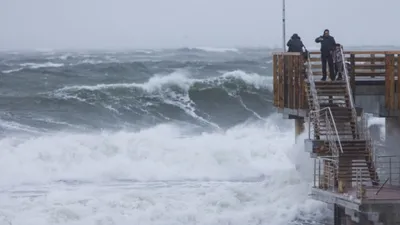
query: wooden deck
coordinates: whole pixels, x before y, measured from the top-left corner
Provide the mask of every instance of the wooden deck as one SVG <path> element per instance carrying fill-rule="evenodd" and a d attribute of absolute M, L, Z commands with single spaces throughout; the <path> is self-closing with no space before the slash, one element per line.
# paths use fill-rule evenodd
<path fill-rule="evenodd" d="M 379 188 L 371 187 L 367 187 L 366 190 L 365 195 L 363 199 L 358 199 L 355 188 L 351 189 L 346 193 L 342 193 L 334 192 L 317 188 L 312 188 L 311 195 L 313 199 L 325 202 L 329 204 L 338 204 L 344 207 L 352 209 L 358 211 L 362 211 L 362 208 L 366 208 L 367 205 L 370 208 L 378 207 L 382 205 L 400 205 L 400 187 L 388 186 L 383 187 L 377 195 L 376 193 Z"/>
<path fill-rule="evenodd" d="M 398 79 L 400 71 L 400 51 L 345 51 L 346 59 L 352 66 L 352 71 L 349 72 L 352 91 L 356 90 L 358 86 L 384 86 L 385 98 L 384 106 L 387 111 L 400 113 L 400 79 Z M 273 76 L 274 98 L 274 106 L 282 112 L 289 112 L 299 110 L 308 110 L 304 81 L 305 75 L 305 58 L 299 53 L 273 53 Z M 320 52 L 310 52 L 310 60 L 312 63 L 312 71 L 318 81 L 322 75 L 320 56 Z"/>
<path fill-rule="evenodd" d="M 365 197 L 363 200 L 364 202 L 367 201 L 385 201 L 387 202 L 400 201 L 400 187 L 392 186 L 385 186 L 377 193 L 378 190 L 380 190 L 376 187 L 370 187 L 366 188 L 366 192 Z M 354 192 L 355 194 L 355 189 Z"/>
<path fill-rule="evenodd" d="M 366 187 L 365 191 L 366 190 L 364 198 L 362 199 L 362 203 L 369 203 L 367 204 L 376 203 L 396 203 L 394 202 L 400 203 L 400 187 L 398 186 L 394 186 L 386 185 L 377 193 L 380 187 Z M 356 197 L 356 189 L 354 188 L 350 190 L 349 190 L 348 194 L 352 196 Z"/>

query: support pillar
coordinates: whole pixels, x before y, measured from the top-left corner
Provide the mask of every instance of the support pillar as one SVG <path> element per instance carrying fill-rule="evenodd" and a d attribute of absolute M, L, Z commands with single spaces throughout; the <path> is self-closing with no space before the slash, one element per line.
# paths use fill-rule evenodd
<path fill-rule="evenodd" d="M 295 121 L 295 139 L 297 143 L 297 139 L 300 134 L 303 133 L 305 128 L 304 123 L 304 118 L 298 118 L 294 119 Z"/>
<path fill-rule="evenodd" d="M 372 140 L 380 142 L 381 140 L 381 126 L 377 124 L 376 124 L 369 126 L 370 135 L 371 133 Z"/>
<path fill-rule="evenodd" d="M 352 220 L 351 216 L 346 215 L 345 218 L 345 225 L 355 225 L 355 224 Z"/>
<path fill-rule="evenodd" d="M 385 119 L 385 144 L 387 147 L 389 155 L 395 155 L 400 153 L 398 149 L 398 147 L 400 143 L 399 137 L 400 133 L 400 122 L 398 118 L 394 117 L 390 117 Z"/>
<path fill-rule="evenodd" d="M 336 204 L 334 204 L 334 210 L 333 208 L 334 214 L 334 225 L 345 225 L 344 217 L 345 217 L 344 209 L 342 208 Z"/>
<path fill-rule="evenodd" d="M 347 177 L 353 173 L 352 166 L 352 161 L 348 159 L 341 159 L 339 162 L 339 168 L 338 181 L 338 192 L 341 193 L 346 193 L 352 186 L 352 182 L 350 178 Z M 347 178 L 342 178 L 342 177 L 346 177 Z"/>
<path fill-rule="evenodd" d="M 379 222 L 383 225 L 391 225 L 400 224 L 400 217 L 398 211 L 394 208 L 386 212 L 380 214 L 379 217 Z"/>

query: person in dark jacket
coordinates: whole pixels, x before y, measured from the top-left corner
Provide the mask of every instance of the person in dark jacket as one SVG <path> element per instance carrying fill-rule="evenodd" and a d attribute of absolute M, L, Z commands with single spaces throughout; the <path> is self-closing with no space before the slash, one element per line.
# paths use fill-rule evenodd
<path fill-rule="evenodd" d="M 303 47 L 304 47 L 303 43 L 298 35 L 299 34 L 294 33 L 291 38 L 287 43 L 288 48 L 288 52 L 297 52 L 302 53 L 303 51 Z"/>
<path fill-rule="evenodd" d="M 328 63 L 330 76 L 331 80 L 334 81 L 335 79 L 335 74 L 333 60 L 333 52 L 336 46 L 336 44 L 335 40 L 333 36 L 330 36 L 328 28 L 327 30 L 326 28 L 323 35 L 316 38 L 315 41 L 317 43 L 321 43 L 321 47 L 320 52 L 321 50 L 321 56 L 322 70 L 323 76 L 321 80 L 325 82 L 327 75 L 326 67 L 326 63 Z"/>

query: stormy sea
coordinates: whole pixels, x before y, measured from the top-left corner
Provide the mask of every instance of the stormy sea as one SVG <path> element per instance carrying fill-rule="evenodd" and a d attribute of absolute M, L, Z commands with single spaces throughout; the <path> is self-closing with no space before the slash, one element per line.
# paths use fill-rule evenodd
<path fill-rule="evenodd" d="M 295 143 L 293 121 L 284 119 L 273 108 L 271 49 L 260 49 L 181 48 L 183 49 L 113 51 L 62 51 L 0 52 L 0 225 L 44 225 L 57 224 L 80 225 L 255 225 L 292 225 L 331 224 L 330 212 L 325 204 L 310 199 L 308 195 L 312 184 L 312 161 L 304 151 L 302 142 Z"/>

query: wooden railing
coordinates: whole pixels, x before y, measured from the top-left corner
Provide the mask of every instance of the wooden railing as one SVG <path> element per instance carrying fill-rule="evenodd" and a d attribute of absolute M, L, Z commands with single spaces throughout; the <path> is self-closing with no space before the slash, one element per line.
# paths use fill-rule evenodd
<path fill-rule="evenodd" d="M 379 78 L 383 79 L 386 75 L 388 70 L 394 70 L 397 74 L 399 63 L 399 57 L 400 51 L 395 51 L 391 52 L 387 51 L 345 51 L 344 53 L 347 60 L 352 65 L 352 71 L 348 71 L 356 78 L 354 79 L 361 78 Z M 314 75 L 322 75 L 320 55 L 320 52 L 310 52 L 311 60 L 313 64 L 313 71 Z"/>
<path fill-rule="evenodd" d="M 285 108 L 294 109 L 307 109 L 305 91 L 304 78 L 305 74 L 304 59 L 299 53 L 279 53 L 273 55 L 273 67 L 274 101 L 274 106 L 281 109 Z"/>
<path fill-rule="evenodd" d="M 385 85 L 385 105 L 387 110 L 395 111 L 400 110 L 400 79 L 397 79 L 400 71 L 400 51 L 345 51 L 344 53 L 348 62 L 351 64 L 351 71 L 349 71 L 351 86 L 354 92 L 356 88 L 356 83 L 360 84 L 365 81 L 372 82 L 377 81 L 376 85 Z M 307 109 L 307 102 L 305 98 L 305 87 L 303 82 L 305 74 L 304 60 L 303 56 L 298 53 L 274 53 L 273 58 L 274 97 L 274 106 L 278 108 L 299 109 Z M 322 76 L 320 55 L 320 51 L 310 52 L 310 60 L 312 63 L 312 71 L 315 76 Z M 330 73 L 328 67 L 326 72 Z"/>

